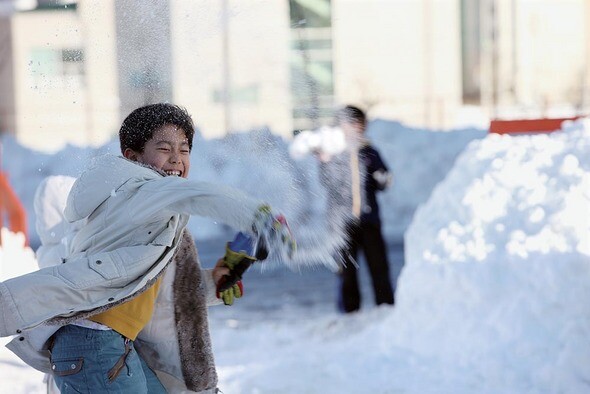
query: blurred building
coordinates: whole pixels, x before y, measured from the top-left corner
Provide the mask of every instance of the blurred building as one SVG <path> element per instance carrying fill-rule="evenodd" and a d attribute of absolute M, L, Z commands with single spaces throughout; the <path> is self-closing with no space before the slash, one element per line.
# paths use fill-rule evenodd
<path fill-rule="evenodd" d="M 153 102 L 170 101 L 187 107 L 206 138 L 257 128 L 266 128 L 288 137 L 294 129 L 312 128 L 330 122 L 336 106 L 352 102 L 369 110 L 369 116 L 399 120 L 410 125 L 448 129 L 462 123 L 470 108 L 476 108 L 482 118 L 497 116 L 536 116 L 590 112 L 590 2 L 583 0 L 160 0 L 0 0 L 0 132 L 14 133 L 24 144 L 48 151 L 67 143 L 99 145 L 115 135 L 123 118 L 136 107 Z"/>
<path fill-rule="evenodd" d="M 100 8 L 90 16 L 74 2 L 58 2 L 54 1 L 23 1 L 13 2 L 13 13 L 0 15 L 0 29 L 7 39 L 0 42 L 3 55 L 0 62 L 0 132 L 14 133 L 23 144 L 43 150 L 54 150 L 68 143 L 83 145 L 99 144 L 110 138 L 120 120 L 116 61 L 117 57 L 114 21 L 111 14 Z"/>
<path fill-rule="evenodd" d="M 578 114 L 590 114 L 590 0 L 532 1 L 462 0 L 462 66 L 463 102 L 483 107 L 493 117 L 534 116 L 566 116 Z"/>
<path fill-rule="evenodd" d="M 292 130 L 290 81 L 289 68 L 289 1 L 251 0 L 171 0 L 170 4 L 172 27 L 171 39 L 172 45 L 172 57 L 173 101 L 186 106 L 193 115 L 195 121 L 205 136 L 221 136 L 229 132 L 237 132 L 266 127 L 279 134 L 290 135 Z"/>

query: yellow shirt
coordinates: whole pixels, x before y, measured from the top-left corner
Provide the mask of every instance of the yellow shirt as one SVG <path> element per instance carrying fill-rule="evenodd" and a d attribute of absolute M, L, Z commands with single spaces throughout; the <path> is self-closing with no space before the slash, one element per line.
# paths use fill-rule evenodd
<path fill-rule="evenodd" d="M 140 331 L 144 328 L 151 318 L 153 314 L 155 302 L 161 281 L 160 277 L 154 285 L 149 288 L 145 292 L 133 299 L 99 314 L 90 317 L 89 320 L 108 326 L 130 340 L 135 340 Z"/>

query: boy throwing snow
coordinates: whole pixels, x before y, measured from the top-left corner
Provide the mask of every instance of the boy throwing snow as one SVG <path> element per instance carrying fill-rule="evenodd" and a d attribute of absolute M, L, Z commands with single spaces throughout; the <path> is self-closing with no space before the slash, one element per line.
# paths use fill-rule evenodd
<path fill-rule="evenodd" d="M 53 373 L 61 392 L 73 389 L 79 392 L 186 392 L 217 393 L 217 379 L 208 330 L 206 305 L 218 302 L 217 285 L 232 272 L 221 259 L 212 270 L 201 270 L 196 250 L 189 234 L 185 230 L 190 215 L 208 216 L 251 235 L 259 249 L 263 248 L 279 259 L 287 259 L 294 252 L 294 242 L 284 219 L 262 203 L 226 186 L 188 181 L 194 125 L 185 109 L 169 104 L 154 104 L 134 110 L 124 121 L 119 133 L 123 157 L 107 155 L 96 158 L 74 184 L 68 198 L 64 214 L 68 222 L 87 221 L 71 240 L 67 257 L 60 264 L 0 283 L 0 336 L 17 335 L 7 346 L 28 364 L 43 372 Z M 240 295 L 237 284 L 224 291 Z"/>

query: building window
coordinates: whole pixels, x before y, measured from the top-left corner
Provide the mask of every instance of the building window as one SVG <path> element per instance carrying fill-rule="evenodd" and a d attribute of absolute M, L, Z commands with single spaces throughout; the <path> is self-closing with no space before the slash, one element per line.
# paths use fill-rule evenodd
<path fill-rule="evenodd" d="M 259 98 L 259 85 L 248 85 L 250 86 L 239 87 L 234 89 L 230 92 L 231 98 L 231 103 L 253 104 L 258 102 Z M 217 89 L 213 91 L 213 102 L 218 103 L 224 103 L 224 93 L 223 89 Z"/>
<path fill-rule="evenodd" d="M 29 70 L 33 83 L 35 87 L 55 88 L 74 87 L 81 87 L 84 82 L 84 74 L 85 74 L 83 50 L 79 49 L 36 48 L 31 51 L 29 59 Z"/>
<path fill-rule="evenodd" d="M 33 49 L 30 55 L 30 59 L 29 63 L 30 71 L 34 78 L 46 78 L 56 76 L 59 63 L 58 52 L 52 49 L 37 48 L 39 49 Z"/>
<path fill-rule="evenodd" d="M 62 75 L 67 76 L 71 76 L 84 75 L 84 52 L 80 49 L 64 49 L 61 51 L 62 55 L 61 57 L 62 61 Z"/>
<path fill-rule="evenodd" d="M 320 27 L 318 28 L 324 27 L 331 28 L 331 0 L 290 0 L 290 11 L 291 23 L 300 24 L 305 24 L 307 28 Z"/>

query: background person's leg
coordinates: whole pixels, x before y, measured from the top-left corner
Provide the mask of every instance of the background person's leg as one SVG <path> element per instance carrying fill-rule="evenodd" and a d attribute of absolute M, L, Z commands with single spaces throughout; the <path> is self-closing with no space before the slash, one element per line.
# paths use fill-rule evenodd
<path fill-rule="evenodd" d="M 361 226 L 363 251 L 365 255 L 372 281 L 376 305 L 385 304 L 394 304 L 394 298 L 389 269 L 386 247 L 382 236 L 380 224 L 364 223 Z"/>
<path fill-rule="evenodd" d="M 361 301 L 361 295 L 359 290 L 357 261 L 358 251 L 358 226 L 348 226 L 349 238 L 347 247 L 341 250 L 342 261 L 344 265 L 340 271 L 340 293 L 339 306 L 341 311 L 346 313 L 353 312 L 360 309 Z"/>

